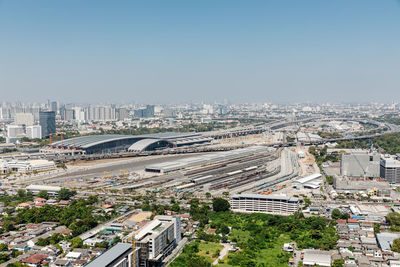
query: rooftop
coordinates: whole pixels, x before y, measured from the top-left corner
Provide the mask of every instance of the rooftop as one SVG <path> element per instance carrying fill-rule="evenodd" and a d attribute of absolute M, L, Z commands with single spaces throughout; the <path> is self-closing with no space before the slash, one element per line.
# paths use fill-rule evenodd
<path fill-rule="evenodd" d="M 268 195 L 250 194 L 238 194 L 240 195 L 235 195 L 231 197 L 234 198 L 253 198 L 271 200 L 281 200 L 295 202 L 299 201 L 300 200 L 296 197 L 292 197 L 285 195 Z"/>
<path fill-rule="evenodd" d="M 132 250 L 132 245 L 129 243 L 118 243 L 113 247 L 105 252 L 100 256 L 95 259 L 86 266 L 88 267 L 92 267 L 107 266 L 112 263 L 115 259 L 124 254 Z"/>

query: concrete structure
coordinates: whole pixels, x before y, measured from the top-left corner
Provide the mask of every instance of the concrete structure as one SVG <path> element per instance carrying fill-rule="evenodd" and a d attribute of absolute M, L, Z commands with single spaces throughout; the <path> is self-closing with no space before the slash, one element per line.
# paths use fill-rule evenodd
<path fill-rule="evenodd" d="M 48 135 L 52 134 L 56 133 L 55 116 L 55 112 L 53 111 L 41 111 L 39 114 L 39 120 L 42 131 L 42 136 L 45 137 L 50 136 Z"/>
<path fill-rule="evenodd" d="M 27 126 L 26 129 L 26 136 L 31 139 L 40 139 L 42 138 L 42 134 L 41 127 L 40 125 L 36 125 L 32 126 Z"/>
<path fill-rule="evenodd" d="M 33 184 L 28 186 L 24 189 L 28 192 L 32 192 L 35 196 L 36 195 L 41 191 L 47 191 L 50 196 L 57 196 L 59 191 L 61 190 L 61 187 L 56 186 L 40 185 L 33 185 Z"/>
<path fill-rule="evenodd" d="M 157 266 L 161 266 L 164 258 L 169 255 L 179 242 L 181 234 L 180 231 L 180 218 L 175 216 L 156 216 L 153 221 L 152 221 L 141 229 L 135 236 L 135 240 L 136 246 L 139 250 L 139 258 L 138 262 L 140 267 Z"/>
<path fill-rule="evenodd" d="M 230 200 L 231 210 L 237 212 L 258 212 L 272 214 L 290 215 L 297 211 L 299 207 L 299 199 L 295 197 L 291 197 L 284 195 L 267 195 L 247 194 L 233 195 Z"/>
<path fill-rule="evenodd" d="M 380 167 L 379 169 L 380 161 L 380 154 L 375 152 L 371 153 L 372 152 L 362 151 L 364 152 L 346 153 L 342 153 L 340 163 L 340 171 L 342 176 L 367 177 L 380 177 Z"/>
<path fill-rule="evenodd" d="M 14 119 L 14 123 L 15 125 L 19 125 L 32 126 L 34 123 L 34 117 L 32 113 L 16 113 Z"/>
<path fill-rule="evenodd" d="M 101 255 L 85 266 L 90 267 L 132 267 L 134 254 L 131 243 L 118 243 L 113 247 L 105 252 Z M 137 265 L 133 267 L 137 267 L 140 265 L 136 264 Z"/>
<path fill-rule="evenodd" d="M 297 189 L 302 189 L 306 188 L 313 189 L 319 188 L 322 182 L 322 176 L 320 173 L 316 173 L 302 178 L 301 178 L 295 181 L 293 181 L 292 186 Z"/>
<path fill-rule="evenodd" d="M 396 157 L 383 157 L 380 163 L 380 176 L 388 181 L 389 183 L 394 184 L 399 184 L 400 182 L 400 162 L 398 158 Z"/>

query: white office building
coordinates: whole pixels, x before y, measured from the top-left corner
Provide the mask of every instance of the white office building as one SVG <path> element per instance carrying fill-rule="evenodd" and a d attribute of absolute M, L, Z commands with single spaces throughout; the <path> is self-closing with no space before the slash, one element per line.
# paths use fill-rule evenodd
<path fill-rule="evenodd" d="M 24 137 L 25 135 L 25 127 L 20 125 L 8 125 L 7 128 L 7 137 L 9 138 L 13 138 Z"/>
<path fill-rule="evenodd" d="M 152 221 L 141 229 L 135 236 L 136 246 L 139 250 L 139 267 L 158 266 L 166 256 L 168 256 L 177 245 L 181 238 L 180 227 L 180 216 L 156 216 L 153 221 Z"/>
<path fill-rule="evenodd" d="M 42 134 L 41 127 L 40 125 L 36 125 L 32 126 L 27 126 L 26 129 L 26 136 L 31 139 L 40 139 L 42 138 Z"/>
<path fill-rule="evenodd" d="M 232 196 L 230 202 L 231 210 L 237 212 L 256 212 L 272 214 L 289 215 L 295 213 L 299 208 L 299 199 L 295 197 L 291 197 L 284 195 L 269 195 L 247 194 L 241 194 Z"/>
<path fill-rule="evenodd" d="M 32 113 L 16 113 L 14 117 L 14 124 L 17 125 L 21 125 L 30 126 L 34 124 L 34 117 Z"/>

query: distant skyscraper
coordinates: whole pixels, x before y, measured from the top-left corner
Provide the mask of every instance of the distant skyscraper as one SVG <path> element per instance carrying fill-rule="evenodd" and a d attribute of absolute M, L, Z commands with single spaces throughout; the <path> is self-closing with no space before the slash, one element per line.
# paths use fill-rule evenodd
<path fill-rule="evenodd" d="M 42 136 L 45 137 L 50 135 L 48 134 L 51 134 L 56 133 L 55 116 L 55 112 L 53 111 L 41 111 L 39 115 L 39 119 L 41 128 L 42 130 Z"/>
<path fill-rule="evenodd" d="M 51 111 L 55 112 L 56 115 L 58 112 L 58 103 L 56 101 L 52 101 L 54 102 L 51 102 L 51 108 L 50 106 L 51 110 Z"/>
<path fill-rule="evenodd" d="M 155 106 L 153 105 L 147 105 L 145 109 L 139 109 L 134 111 L 134 116 L 136 117 L 143 118 L 147 118 L 154 117 L 155 110 L 154 112 Z"/>

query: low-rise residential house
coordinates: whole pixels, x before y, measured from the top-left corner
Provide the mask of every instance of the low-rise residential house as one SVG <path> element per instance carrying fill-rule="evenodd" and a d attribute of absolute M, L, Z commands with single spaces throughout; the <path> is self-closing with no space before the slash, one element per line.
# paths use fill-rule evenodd
<path fill-rule="evenodd" d="M 82 254 L 83 253 L 73 251 L 71 252 L 69 252 L 65 257 L 66 259 L 71 260 L 75 260 L 80 259 L 80 258 Z"/>
<path fill-rule="evenodd" d="M 52 267 L 68 267 L 72 266 L 71 261 L 66 259 L 57 259 L 56 262 L 55 260 L 51 266 Z"/>
<path fill-rule="evenodd" d="M 48 255 L 40 254 L 34 254 L 32 255 L 27 257 L 21 260 L 21 263 L 26 264 L 31 267 L 34 267 L 41 266 L 49 262 L 47 259 L 48 259 Z"/>
<path fill-rule="evenodd" d="M 83 244 L 88 246 L 91 247 L 95 246 L 98 243 L 100 243 L 104 242 L 104 239 L 96 238 L 90 238 L 85 240 L 84 239 Z"/>

